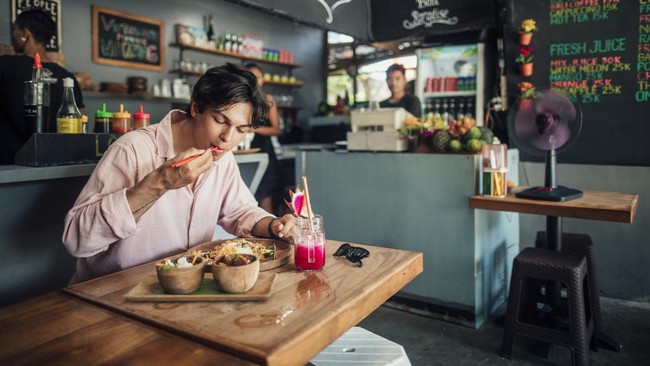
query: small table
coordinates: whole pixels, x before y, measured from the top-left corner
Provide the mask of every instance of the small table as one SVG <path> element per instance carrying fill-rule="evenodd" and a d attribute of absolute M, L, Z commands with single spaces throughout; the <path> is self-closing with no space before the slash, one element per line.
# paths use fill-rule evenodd
<path fill-rule="evenodd" d="M 65 293 L 150 325 L 155 329 L 166 331 L 237 357 L 257 363 L 269 365 L 290 364 L 305 364 L 312 358 L 377 308 L 423 271 L 423 253 L 374 246 L 353 244 L 368 249 L 371 255 L 363 261 L 363 267 L 359 267 L 343 258 L 336 258 L 331 255 L 343 243 L 327 240 L 327 263 L 321 272 L 299 272 L 292 262 L 270 271 L 278 274 L 272 296 L 266 301 L 216 302 L 175 302 L 167 303 L 145 302 L 128 302 L 123 296 L 147 276 L 156 275 L 153 262 L 82 283 L 63 289 Z"/>
<path fill-rule="evenodd" d="M 638 207 L 638 194 L 629 194 L 612 192 L 590 191 L 584 191 L 583 197 L 571 201 L 559 202 L 524 199 L 515 197 L 515 193 L 529 187 L 515 187 L 503 198 L 492 196 L 472 196 L 469 200 L 469 207 L 477 209 L 508 211 L 529 214 L 605 221 L 625 223 L 632 223 Z"/>
<path fill-rule="evenodd" d="M 544 215 L 548 217 L 547 224 L 547 232 L 548 250 L 561 250 L 561 231 L 556 233 L 554 227 L 562 228 L 558 221 L 563 217 L 625 223 L 632 223 L 638 207 L 638 194 L 630 194 L 613 192 L 591 191 L 584 191 L 582 197 L 574 200 L 562 202 L 525 199 L 516 197 L 514 194 L 529 187 L 514 187 L 506 197 L 484 196 L 472 196 L 469 200 L 469 207 L 477 209 L 508 211 L 529 214 Z M 620 351 L 621 346 L 605 334 L 596 334 L 599 344 L 610 350 Z M 549 225 L 550 220 L 557 220 L 555 225 Z M 556 236 L 553 240 L 550 236 Z"/>

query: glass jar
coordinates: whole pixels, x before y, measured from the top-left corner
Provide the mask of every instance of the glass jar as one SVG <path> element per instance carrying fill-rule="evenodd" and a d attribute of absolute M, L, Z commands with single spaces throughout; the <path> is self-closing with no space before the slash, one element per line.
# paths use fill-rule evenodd
<path fill-rule="evenodd" d="M 313 232 L 310 227 L 309 218 L 297 217 L 294 227 L 294 262 L 296 267 L 302 271 L 317 271 L 322 269 L 325 264 L 326 259 L 325 240 L 325 235 L 323 223 L 323 217 L 320 215 L 316 215 L 312 218 L 313 228 Z"/>

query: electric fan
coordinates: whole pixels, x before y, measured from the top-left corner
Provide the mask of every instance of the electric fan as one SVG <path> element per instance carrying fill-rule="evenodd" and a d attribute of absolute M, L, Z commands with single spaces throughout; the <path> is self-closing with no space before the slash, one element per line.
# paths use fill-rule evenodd
<path fill-rule="evenodd" d="M 533 98 L 518 100 L 518 106 L 509 119 L 509 136 L 521 150 L 533 155 L 545 156 L 545 182 L 543 187 L 533 187 L 517 193 L 517 197 L 530 199 L 552 201 L 566 201 L 582 197 L 583 191 L 556 185 L 556 155 L 570 146 L 575 142 L 581 130 L 582 124 L 582 116 L 580 108 L 565 95 L 553 90 L 543 90 L 535 93 Z"/>

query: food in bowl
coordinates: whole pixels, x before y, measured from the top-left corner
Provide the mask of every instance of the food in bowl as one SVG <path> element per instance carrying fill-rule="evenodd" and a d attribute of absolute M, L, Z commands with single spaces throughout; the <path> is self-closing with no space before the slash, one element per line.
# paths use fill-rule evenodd
<path fill-rule="evenodd" d="M 260 267 L 260 261 L 257 256 L 250 254 L 228 254 L 215 259 L 211 268 L 215 282 L 221 291 L 229 293 L 243 293 L 251 290 L 255 284 L 259 275 Z"/>
<path fill-rule="evenodd" d="M 183 256 L 175 259 L 170 259 L 156 263 L 156 270 L 159 282 L 165 293 L 170 294 L 188 294 L 197 290 L 200 286 L 204 274 L 205 260 L 199 256 Z"/>
<path fill-rule="evenodd" d="M 215 246 L 214 250 L 206 251 L 201 254 L 207 261 L 207 266 L 211 266 L 215 259 L 231 254 L 252 254 L 262 261 L 262 262 L 275 259 L 276 255 L 275 243 L 271 246 L 267 246 L 261 243 L 242 238 L 238 238 L 225 241 Z"/>

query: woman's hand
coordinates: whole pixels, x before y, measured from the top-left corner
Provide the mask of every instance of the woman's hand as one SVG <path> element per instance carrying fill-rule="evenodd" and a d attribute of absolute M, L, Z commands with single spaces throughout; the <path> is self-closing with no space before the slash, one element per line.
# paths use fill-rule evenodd
<path fill-rule="evenodd" d="M 291 214 L 287 214 L 274 220 L 271 226 L 272 233 L 279 238 L 290 243 L 293 243 L 293 227 L 295 223 L 295 217 Z"/>

